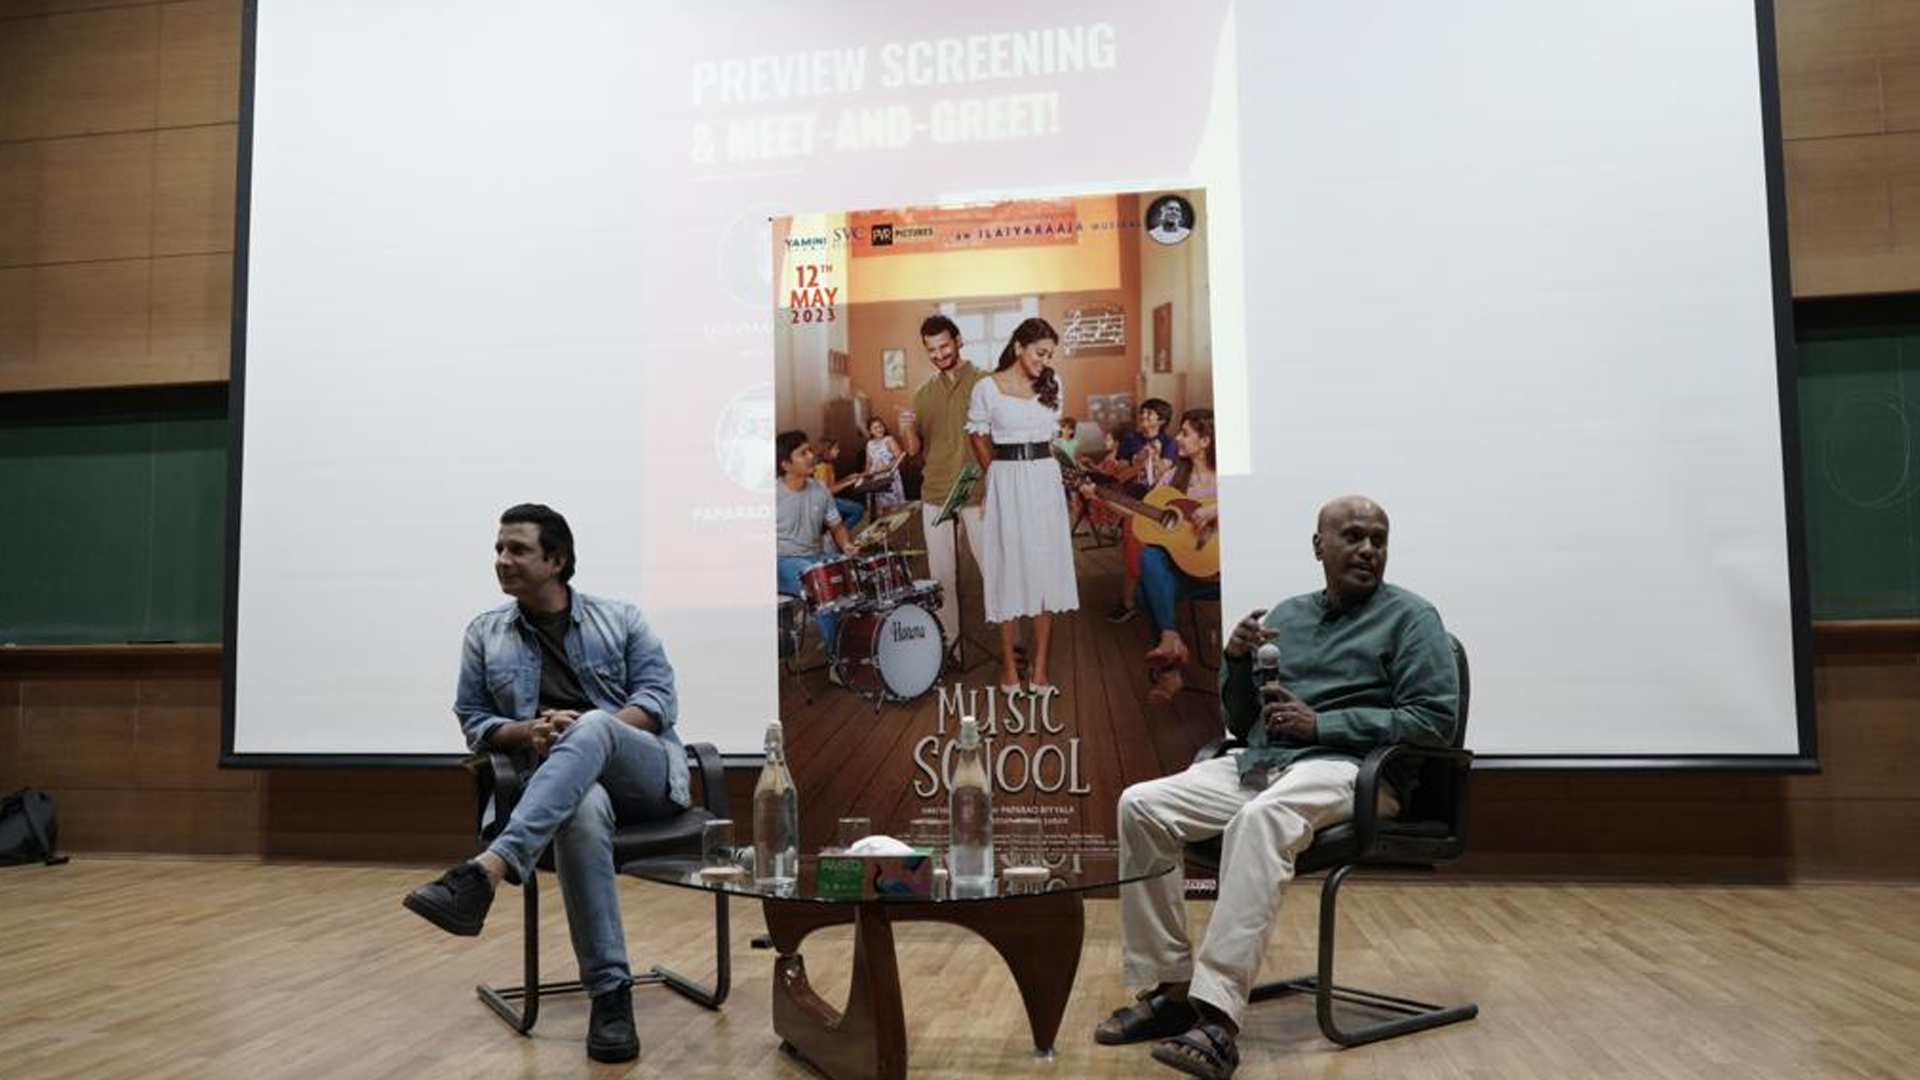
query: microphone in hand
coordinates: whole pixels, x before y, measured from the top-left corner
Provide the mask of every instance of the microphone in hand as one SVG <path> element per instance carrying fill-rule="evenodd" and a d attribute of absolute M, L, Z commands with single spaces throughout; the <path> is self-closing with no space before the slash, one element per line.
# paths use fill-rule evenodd
<path fill-rule="evenodd" d="M 1256 689 L 1279 683 L 1280 650 L 1275 643 L 1270 641 L 1260 644 L 1255 653 L 1253 677 Z"/>

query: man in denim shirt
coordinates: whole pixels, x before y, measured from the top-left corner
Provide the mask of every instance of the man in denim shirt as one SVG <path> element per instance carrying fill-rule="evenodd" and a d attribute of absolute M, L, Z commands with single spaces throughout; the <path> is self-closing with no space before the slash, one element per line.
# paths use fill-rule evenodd
<path fill-rule="evenodd" d="M 405 897 L 405 906 L 452 934 L 477 936 L 501 880 L 520 881 L 551 842 L 581 979 L 593 1000 L 586 1051 L 595 1061 L 631 1061 L 639 1051 L 631 1004 L 631 977 L 616 890 L 612 845 L 614 824 L 670 816 L 690 805 L 689 778 L 684 750 L 674 727 L 677 709 L 673 672 L 659 640 L 633 605 L 576 593 L 568 584 L 576 569 L 573 536 L 563 516 L 544 505 L 520 504 L 502 513 L 493 562 L 501 590 L 515 599 L 476 617 L 466 629 L 455 709 L 470 747 L 544 757 L 507 824 L 489 848 Z"/>

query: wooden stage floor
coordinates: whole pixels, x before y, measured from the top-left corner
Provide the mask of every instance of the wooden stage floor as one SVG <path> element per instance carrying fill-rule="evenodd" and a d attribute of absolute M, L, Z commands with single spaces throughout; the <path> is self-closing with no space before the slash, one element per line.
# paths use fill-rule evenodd
<path fill-rule="evenodd" d="M 400 908 L 400 896 L 435 868 L 87 858 L 61 868 L 0 868 L 0 1074 L 14 1080 L 209 1080 L 213 1078 L 487 1078 L 603 1076 L 806 1078 L 815 1074 L 778 1051 L 769 1024 L 771 956 L 747 946 L 762 925 L 757 907 L 735 904 L 733 998 L 710 1013 L 661 988 L 636 991 L 643 1058 L 630 1066 L 596 1066 L 583 1057 L 584 999 L 550 999 L 532 1039 L 511 1034 L 472 995 L 477 980 L 506 980 L 518 969 L 518 896 L 507 892 L 481 939 L 449 938 Z M 1306 1001 L 1256 1005 L 1243 1040 L 1242 1078 L 1554 1078 L 1912 1078 L 1920 1068 L 1920 886 L 1727 887 L 1463 882 L 1358 879 L 1346 891 L 1342 981 L 1434 1000 L 1477 999 L 1479 1020 L 1345 1052 L 1320 1039 Z M 1087 1032 L 1121 1000 L 1115 903 L 1089 902 L 1089 939 L 1054 1061 L 1034 1060 L 1012 980 L 986 944 L 959 929 L 912 924 L 899 929 L 913 1077 L 1012 1080 L 1175 1076 L 1137 1048 L 1098 1048 Z M 689 891 L 622 882 L 630 948 L 701 979 L 711 973 L 710 901 Z M 1308 963 L 1318 884 L 1311 880 L 1285 904 L 1268 961 L 1290 973 Z M 829 1000 L 844 996 L 851 933 L 843 928 L 810 938 L 809 971 Z M 563 916 L 550 902 L 544 942 L 550 977 L 572 974 Z M 1209 906 L 1193 903 L 1197 928 Z"/>

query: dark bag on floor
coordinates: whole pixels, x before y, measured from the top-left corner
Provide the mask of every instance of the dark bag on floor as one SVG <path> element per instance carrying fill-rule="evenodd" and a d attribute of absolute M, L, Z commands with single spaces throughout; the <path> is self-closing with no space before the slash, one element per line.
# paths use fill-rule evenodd
<path fill-rule="evenodd" d="M 52 797 L 40 789 L 28 787 L 10 793 L 0 800 L 0 865 L 14 865 L 37 862 L 49 865 L 65 864 L 68 858 L 54 854 L 58 833 L 56 810 Z"/>

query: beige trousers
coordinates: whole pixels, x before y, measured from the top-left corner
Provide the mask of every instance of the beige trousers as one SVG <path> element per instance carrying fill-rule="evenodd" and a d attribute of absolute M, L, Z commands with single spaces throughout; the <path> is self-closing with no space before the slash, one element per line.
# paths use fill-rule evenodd
<path fill-rule="evenodd" d="M 942 601 L 938 616 L 946 635 L 946 646 L 952 648 L 959 642 L 962 628 L 959 624 L 957 554 L 954 538 L 954 525 L 950 522 L 936 526 L 932 523 L 938 517 L 940 506 L 934 503 L 923 501 L 921 509 L 925 545 L 930 571 L 942 587 Z M 976 504 L 961 508 L 959 513 L 960 529 L 965 535 L 977 566 L 981 564 L 981 530 L 983 526 L 983 506 Z"/>
<path fill-rule="evenodd" d="M 1174 871 L 1119 889 L 1124 971 L 1130 985 L 1143 986 L 1191 980 L 1190 995 L 1222 1011 L 1238 1025 L 1265 953 L 1284 885 L 1294 876 L 1294 858 L 1311 843 L 1316 831 L 1351 820 L 1357 766 L 1349 761 L 1310 759 L 1288 767 L 1263 788 L 1243 785 L 1230 755 L 1193 765 L 1182 773 L 1129 786 L 1118 803 L 1122 872 L 1139 872 L 1171 861 Z M 1186 930 L 1181 849 L 1185 844 L 1215 836 L 1223 838 L 1218 894 L 1205 937 L 1196 959 Z M 1384 817 L 1398 812 L 1398 804 L 1383 784 L 1380 811 Z"/>

